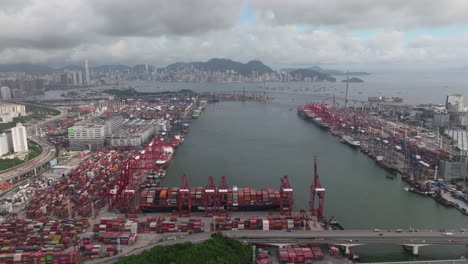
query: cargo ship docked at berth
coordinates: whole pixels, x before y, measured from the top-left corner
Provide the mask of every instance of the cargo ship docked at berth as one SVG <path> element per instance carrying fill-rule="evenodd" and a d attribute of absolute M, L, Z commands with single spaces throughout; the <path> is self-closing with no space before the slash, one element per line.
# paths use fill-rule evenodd
<path fill-rule="evenodd" d="M 322 109 L 323 105 L 317 104 L 309 104 L 307 105 L 303 105 L 298 107 L 297 111 L 299 116 L 307 120 L 311 121 L 321 128 L 326 130 L 331 129 L 329 125 L 323 121 L 323 117 L 319 114 L 317 114 L 323 110 L 327 110 L 326 109 Z M 321 108 L 321 111 L 317 111 L 318 109 L 316 108 Z"/>
<path fill-rule="evenodd" d="M 386 103 L 401 103 L 403 102 L 403 98 L 399 97 L 390 97 L 381 96 L 377 97 L 369 97 L 368 100 L 369 102 Z"/>
<path fill-rule="evenodd" d="M 238 210 L 245 211 L 277 209 L 280 207 L 280 191 L 273 189 L 264 189 L 258 190 L 251 188 L 239 188 L 234 186 L 225 190 L 226 198 L 222 206 L 227 206 L 230 212 Z M 146 188 L 141 192 L 140 201 L 140 207 L 142 211 L 151 212 L 160 212 L 177 210 L 178 206 L 178 196 L 180 187 L 158 187 L 156 188 Z M 204 187 L 198 187 L 196 188 L 189 188 L 191 201 L 191 211 L 204 211 L 206 196 L 211 190 Z"/>

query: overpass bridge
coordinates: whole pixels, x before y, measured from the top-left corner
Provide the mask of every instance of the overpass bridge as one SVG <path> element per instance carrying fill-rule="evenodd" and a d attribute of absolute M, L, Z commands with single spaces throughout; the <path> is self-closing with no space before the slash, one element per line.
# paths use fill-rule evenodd
<path fill-rule="evenodd" d="M 341 97 L 341 96 L 319 94 L 312 92 L 308 93 L 300 92 L 276 91 L 267 91 L 259 89 L 260 90 L 227 90 L 223 91 L 219 90 L 211 91 L 200 91 L 196 92 L 198 95 L 210 97 L 215 97 L 221 95 L 227 95 L 225 94 L 235 95 L 240 98 L 245 97 L 264 97 L 271 96 L 276 94 L 285 95 L 289 95 L 308 96 L 326 101 L 340 101 L 344 102 L 348 101 L 348 106 L 354 108 L 361 108 L 362 110 L 367 109 L 371 111 L 400 111 L 407 112 L 413 107 L 410 105 L 405 105 L 396 103 L 386 102 L 370 102 L 366 100 Z"/>
<path fill-rule="evenodd" d="M 367 244 L 394 244 L 401 245 L 410 250 L 413 255 L 418 255 L 420 247 L 431 245 L 451 245 L 459 244 L 468 245 L 468 232 L 452 231 L 450 236 L 444 235 L 445 232 L 427 230 L 423 230 L 416 232 L 378 232 L 362 230 L 331 230 L 327 231 L 294 231 L 290 232 L 278 231 L 237 231 L 223 232 L 225 236 L 254 243 L 281 245 L 307 243 L 328 244 L 333 244 L 344 247 L 348 251 L 350 247 Z"/>

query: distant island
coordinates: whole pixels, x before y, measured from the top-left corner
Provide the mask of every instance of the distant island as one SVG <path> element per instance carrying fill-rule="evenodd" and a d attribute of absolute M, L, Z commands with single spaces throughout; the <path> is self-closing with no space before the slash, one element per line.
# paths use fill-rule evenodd
<path fill-rule="evenodd" d="M 247 76 L 255 72 L 259 74 L 271 73 L 275 72 L 271 68 L 262 63 L 261 61 L 255 60 L 250 61 L 246 63 L 237 62 L 230 59 L 225 59 L 215 58 L 205 62 L 191 62 L 187 63 L 183 62 L 178 62 L 167 66 L 163 68 L 159 68 L 158 71 L 179 71 L 183 69 L 194 69 L 202 71 L 218 71 L 222 72 L 231 71 L 235 71 L 244 76 Z"/>
<path fill-rule="evenodd" d="M 336 82 L 336 78 L 330 76 L 330 75 L 312 70 L 308 69 L 296 69 L 288 73 L 292 76 L 292 81 L 323 81 Z"/>
<path fill-rule="evenodd" d="M 351 77 L 353 78 L 349 78 L 349 82 L 352 83 L 360 83 L 364 82 L 363 80 L 355 77 Z M 341 81 L 343 82 L 347 82 L 347 80 L 345 79 L 343 80 Z"/>
<path fill-rule="evenodd" d="M 313 67 L 306 68 L 306 69 L 329 75 L 336 75 L 334 76 L 340 75 L 344 75 L 348 74 L 346 72 L 333 69 L 324 69 L 318 66 L 311 66 Z M 370 75 L 370 73 L 366 72 L 349 72 L 350 75 L 360 76 L 361 75 Z M 282 68 L 284 69 L 280 69 L 280 71 L 285 72 L 290 72 L 296 70 L 296 68 Z"/>

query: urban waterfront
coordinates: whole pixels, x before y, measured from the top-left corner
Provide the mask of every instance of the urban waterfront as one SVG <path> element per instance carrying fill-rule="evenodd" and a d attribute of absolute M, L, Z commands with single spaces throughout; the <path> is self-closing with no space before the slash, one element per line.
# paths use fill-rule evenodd
<path fill-rule="evenodd" d="M 198 120 L 194 121 L 191 131 L 186 138 L 185 142 L 179 149 L 169 168 L 167 177 L 163 182 L 164 186 L 180 185 L 182 173 L 189 175 L 190 186 L 205 186 L 209 176 L 214 176 L 218 181 L 221 176 L 226 176 L 229 185 L 256 187 L 279 187 L 279 177 L 289 174 L 290 182 L 294 189 L 295 209 L 308 208 L 309 195 L 313 172 L 313 156 L 318 155 L 320 180 L 327 190 L 325 201 L 325 213 L 327 217 L 335 216 L 346 229 L 366 229 L 379 228 L 383 230 L 410 227 L 439 230 L 441 228 L 455 229 L 466 228 L 467 218 L 453 208 L 446 208 L 433 200 L 407 192 L 403 188 L 407 186 L 398 178 L 392 180 L 385 176 L 390 173 L 377 166 L 375 162 L 360 152 L 340 143 L 338 139 L 297 117 L 295 110 L 289 111 L 291 107 L 295 107 L 299 98 L 295 100 L 283 98 L 268 103 L 252 102 L 226 102 L 210 105 Z M 354 249 L 362 256 L 364 261 L 397 260 L 412 258 L 398 246 L 361 246 Z M 461 245 L 457 247 L 429 247 L 421 249 L 421 256 L 416 259 L 432 258 L 445 259 L 466 253 L 466 248 Z M 302 98 L 302 100 L 313 100 L 313 98 Z"/>

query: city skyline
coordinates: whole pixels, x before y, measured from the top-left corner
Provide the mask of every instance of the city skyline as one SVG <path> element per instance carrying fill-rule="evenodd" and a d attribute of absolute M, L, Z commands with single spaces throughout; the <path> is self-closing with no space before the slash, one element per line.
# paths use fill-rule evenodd
<path fill-rule="evenodd" d="M 337 1 L 266 1 L 262 0 L 222 1 L 203 0 L 196 3 L 185 1 L 140 1 L 131 4 L 124 1 L 81 1 L 72 3 L 55 0 L 22 0 L 18 1 L 7 1 L 0 12 L 0 21 L 10 26 L 0 34 L 0 55 L 5 63 L 35 63 L 50 65 L 82 64 L 88 58 L 90 65 L 105 64 L 151 64 L 160 67 L 176 62 L 206 61 L 212 58 L 227 58 L 244 62 L 257 59 L 277 69 L 290 66 L 301 67 L 316 65 L 354 70 L 384 69 L 416 69 L 465 68 L 463 61 L 468 57 L 468 33 L 466 29 L 468 4 L 456 0 L 442 1 L 360 1 L 356 0 L 343 2 Z"/>

